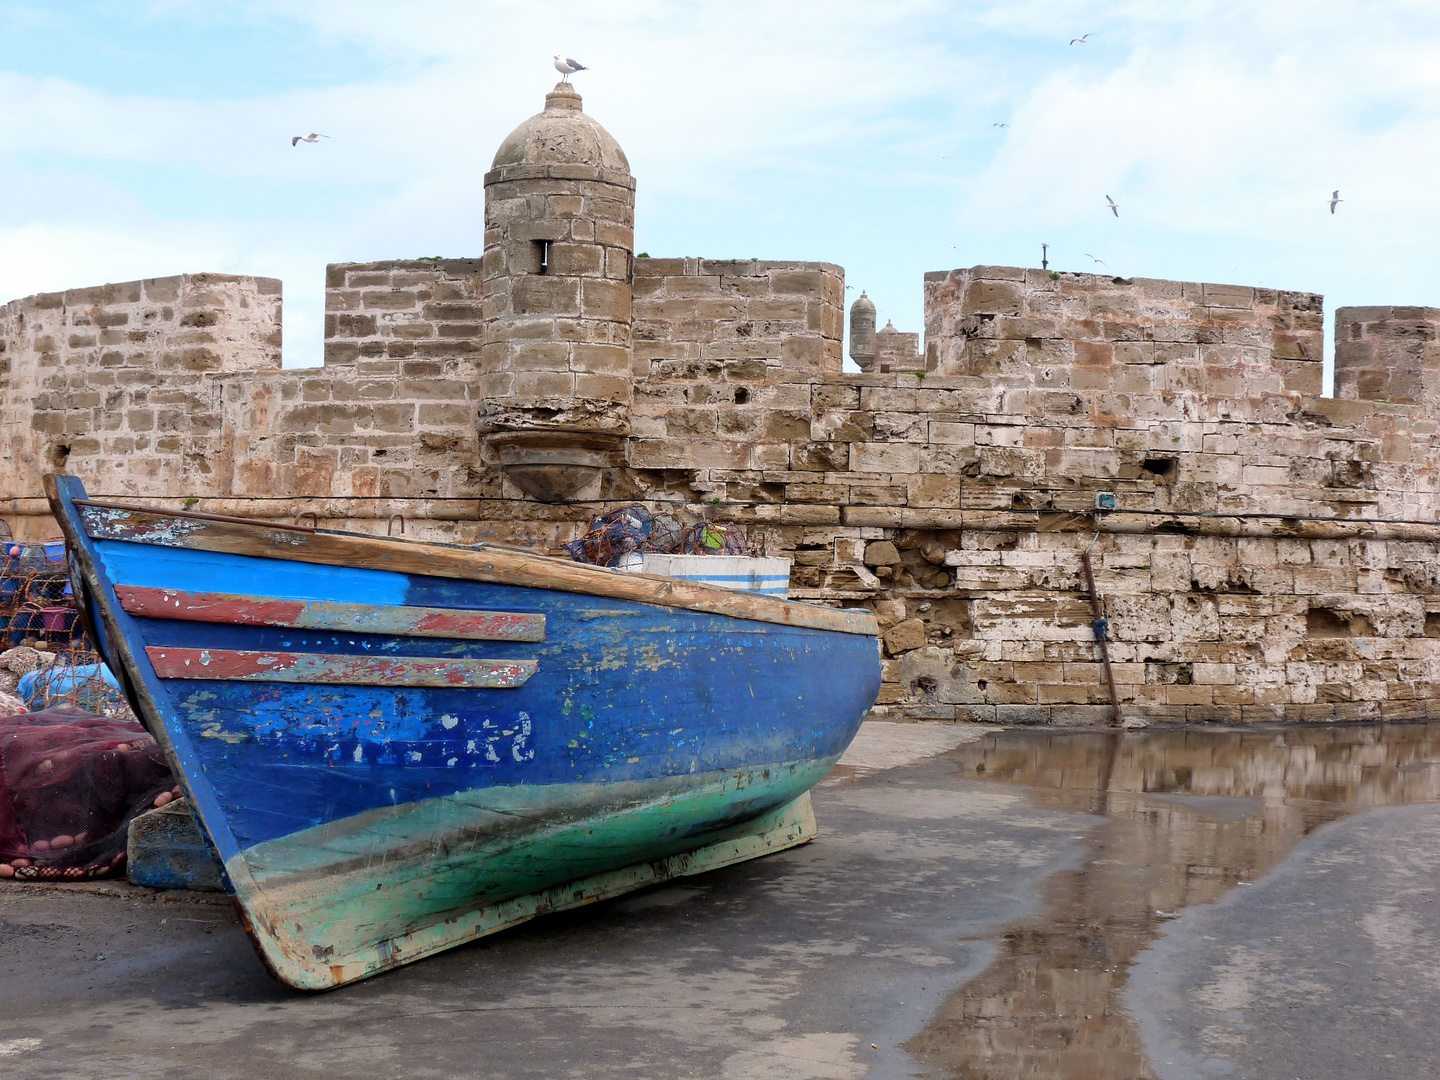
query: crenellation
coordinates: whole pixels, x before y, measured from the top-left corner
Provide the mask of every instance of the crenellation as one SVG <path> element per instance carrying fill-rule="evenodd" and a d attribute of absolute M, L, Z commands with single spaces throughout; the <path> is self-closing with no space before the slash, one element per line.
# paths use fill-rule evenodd
<path fill-rule="evenodd" d="M 550 547 L 577 536 L 594 512 L 630 501 L 707 511 L 747 525 L 770 553 L 793 557 L 792 596 L 875 610 L 883 632 L 883 687 L 877 717 L 1067 725 L 1108 723 L 1112 705 L 1096 651 L 1080 552 L 1091 551 L 1121 706 L 1133 722 L 1324 721 L 1427 715 L 1440 687 L 1440 366 L 1440 308 L 1343 308 L 1336 314 L 1336 397 L 1321 397 L 1323 303 L 1318 295 L 1265 288 L 985 266 L 924 275 L 925 336 L 876 325 L 864 293 L 853 303 L 850 354 L 863 371 L 841 371 L 846 275 L 833 263 L 632 256 L 634 183 L 622 152 L 565 85 L 502 145 L 486 181 L 485 250 L 481 258 L 400 260 L 327 266 L 324 367 L 279 368 L 279 281 L 197 274 L 44 294 L 0 307 L 1 508 L 20 536 L 48 531 L 38 480 L 50 468 L 76 472 L 98 496 L 199 501 L 200 509 L 284 519 L 312 511 L 326 524 L 380 533 L 400 513 L 414 536 L 465 542 L 491 538 Z M 538 138 L 555 126 L 569 141 Z"/>

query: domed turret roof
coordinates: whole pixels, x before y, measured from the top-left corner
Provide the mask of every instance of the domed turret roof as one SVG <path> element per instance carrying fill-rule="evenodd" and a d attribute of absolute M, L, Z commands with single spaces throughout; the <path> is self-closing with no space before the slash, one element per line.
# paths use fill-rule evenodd
<path fill-rule="evenodd" d="M 872 301 L 870 301 L 866 292 L 862 291 L 861 295 L 853 303 L 851 309 L 852 313 L 863 311 L 875 312 L 876 308 Z"/>
<path fill-rule="evenodd" d="M 628 160 L 616 140 L 595 120 L 583 113 L 581 96 L 567 83 L 560 83 L 547 95 L 545 110 L 523 122 L 502 141 L 491 168 L 522 165 L 581 165 L 629 173 Z"/>

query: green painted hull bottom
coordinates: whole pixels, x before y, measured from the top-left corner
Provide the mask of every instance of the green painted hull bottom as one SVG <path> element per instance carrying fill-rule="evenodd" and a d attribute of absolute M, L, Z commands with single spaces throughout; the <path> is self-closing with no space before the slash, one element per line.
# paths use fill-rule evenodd
<path fill-rule="evenodd" d="M 779 765 L 728 776 L 629 805 L 575 806 L 547 821 L 511 807 L 494 810 L 494 788 L 486 794 L 491 807 L 465 806 L 453 797 L 332 824 L 246 850 L 226 863 L 239 905 L 264 962 L 282 982 L 297 989 L 329 990 L 544 915 L 592 903 L 680 876 L 698 874 L 808 842 L 818 834 L 808 791 L 832 766 L 832 760 Z M 444 812 L 444 829 L 434 818 Z"/>

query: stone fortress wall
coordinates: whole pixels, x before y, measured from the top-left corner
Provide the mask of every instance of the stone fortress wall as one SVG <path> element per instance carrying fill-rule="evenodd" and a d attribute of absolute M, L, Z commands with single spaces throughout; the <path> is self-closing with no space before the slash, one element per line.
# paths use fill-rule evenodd
<path fill-rule="evenodd" d="M 50 534 L 39 477 L 56 466 L 80 476 L 94 495 L 287 520 L 313 512 L 322 525 L 466 542 L 489 538 L 549 547 L 578 535 L 592 514 L 635 499 L 746 523 L 768 553 L 793 557 L 792 596 L 875 609 L 884 631 L 884 688 L 875 716 L 897 719 L 1103 725 L 1112 716 L 1079 555 L 1088 550 L 1112 636 L 1118 698 L 1134 721 L 1328 720 L 1430 716 L 1440 687 L 1440 309 L 1352 307 L 1336 312 L 1336 398 L 1321 397 L 1322 303 L 1315 294 L 995 267 L 925 275 L 925 341 L 887 327 L 851 335 L 860 374 L 841 372 L 845 274 L 830 263 L 632 258 L 628 164 L 571 91 L 556 87 L 542 113 L 512 134 L 488 177 L 485 257 L 337 265 L 328 268 L 325 366 L 280 369 L 278 281 L 198 274 L 31 297 L 0 307 L 0 516 L 22 537 Z M 1096 511 L 1096 496 L 1114 496 L 1115 511 Z"/>

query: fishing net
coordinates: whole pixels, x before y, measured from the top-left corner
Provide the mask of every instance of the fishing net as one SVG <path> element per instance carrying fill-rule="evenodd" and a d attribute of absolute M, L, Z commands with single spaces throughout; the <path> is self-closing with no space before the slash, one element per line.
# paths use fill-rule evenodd
<path fill-rule="evenodd" d="M 0 718 L 0 877 L 27 880 L 81 880 L 123 873 L 129 820 L 153 807 L 166 805 L 180 793 L 155 740 L 135 721 L 92 715 L 65 707 Z"/>
<path fill-rule="evenodd" d="M 648 552 L 670 553 L 677 550 L 682 531 L 679 523 L 667 514 L 653 514 L 643 505 L 633 504 L 594 518 L 584 536 L 563 546 L 573 560 L 602 566 L 628 568 L 638 567 L 641 555 Z"/>
<path fill-rule="evenodd" d="M 0 544 L 0 878 L 31 880 L 77 880 L 123 873 L 128 821 L 138 813 L 168 802 L 179 792 L 156 742 L 135 720 L 116 679 L 87 643 L 74 602 L 63 541 Z"/>
<path fill-rule="evenodd" d="M 746 534 L 740 526 L 730 523 L 700 522 L 685 530 L 680 542 L 679 551 L 683 554 L 724 555 L 744 555 L 747 550 Z"/>

